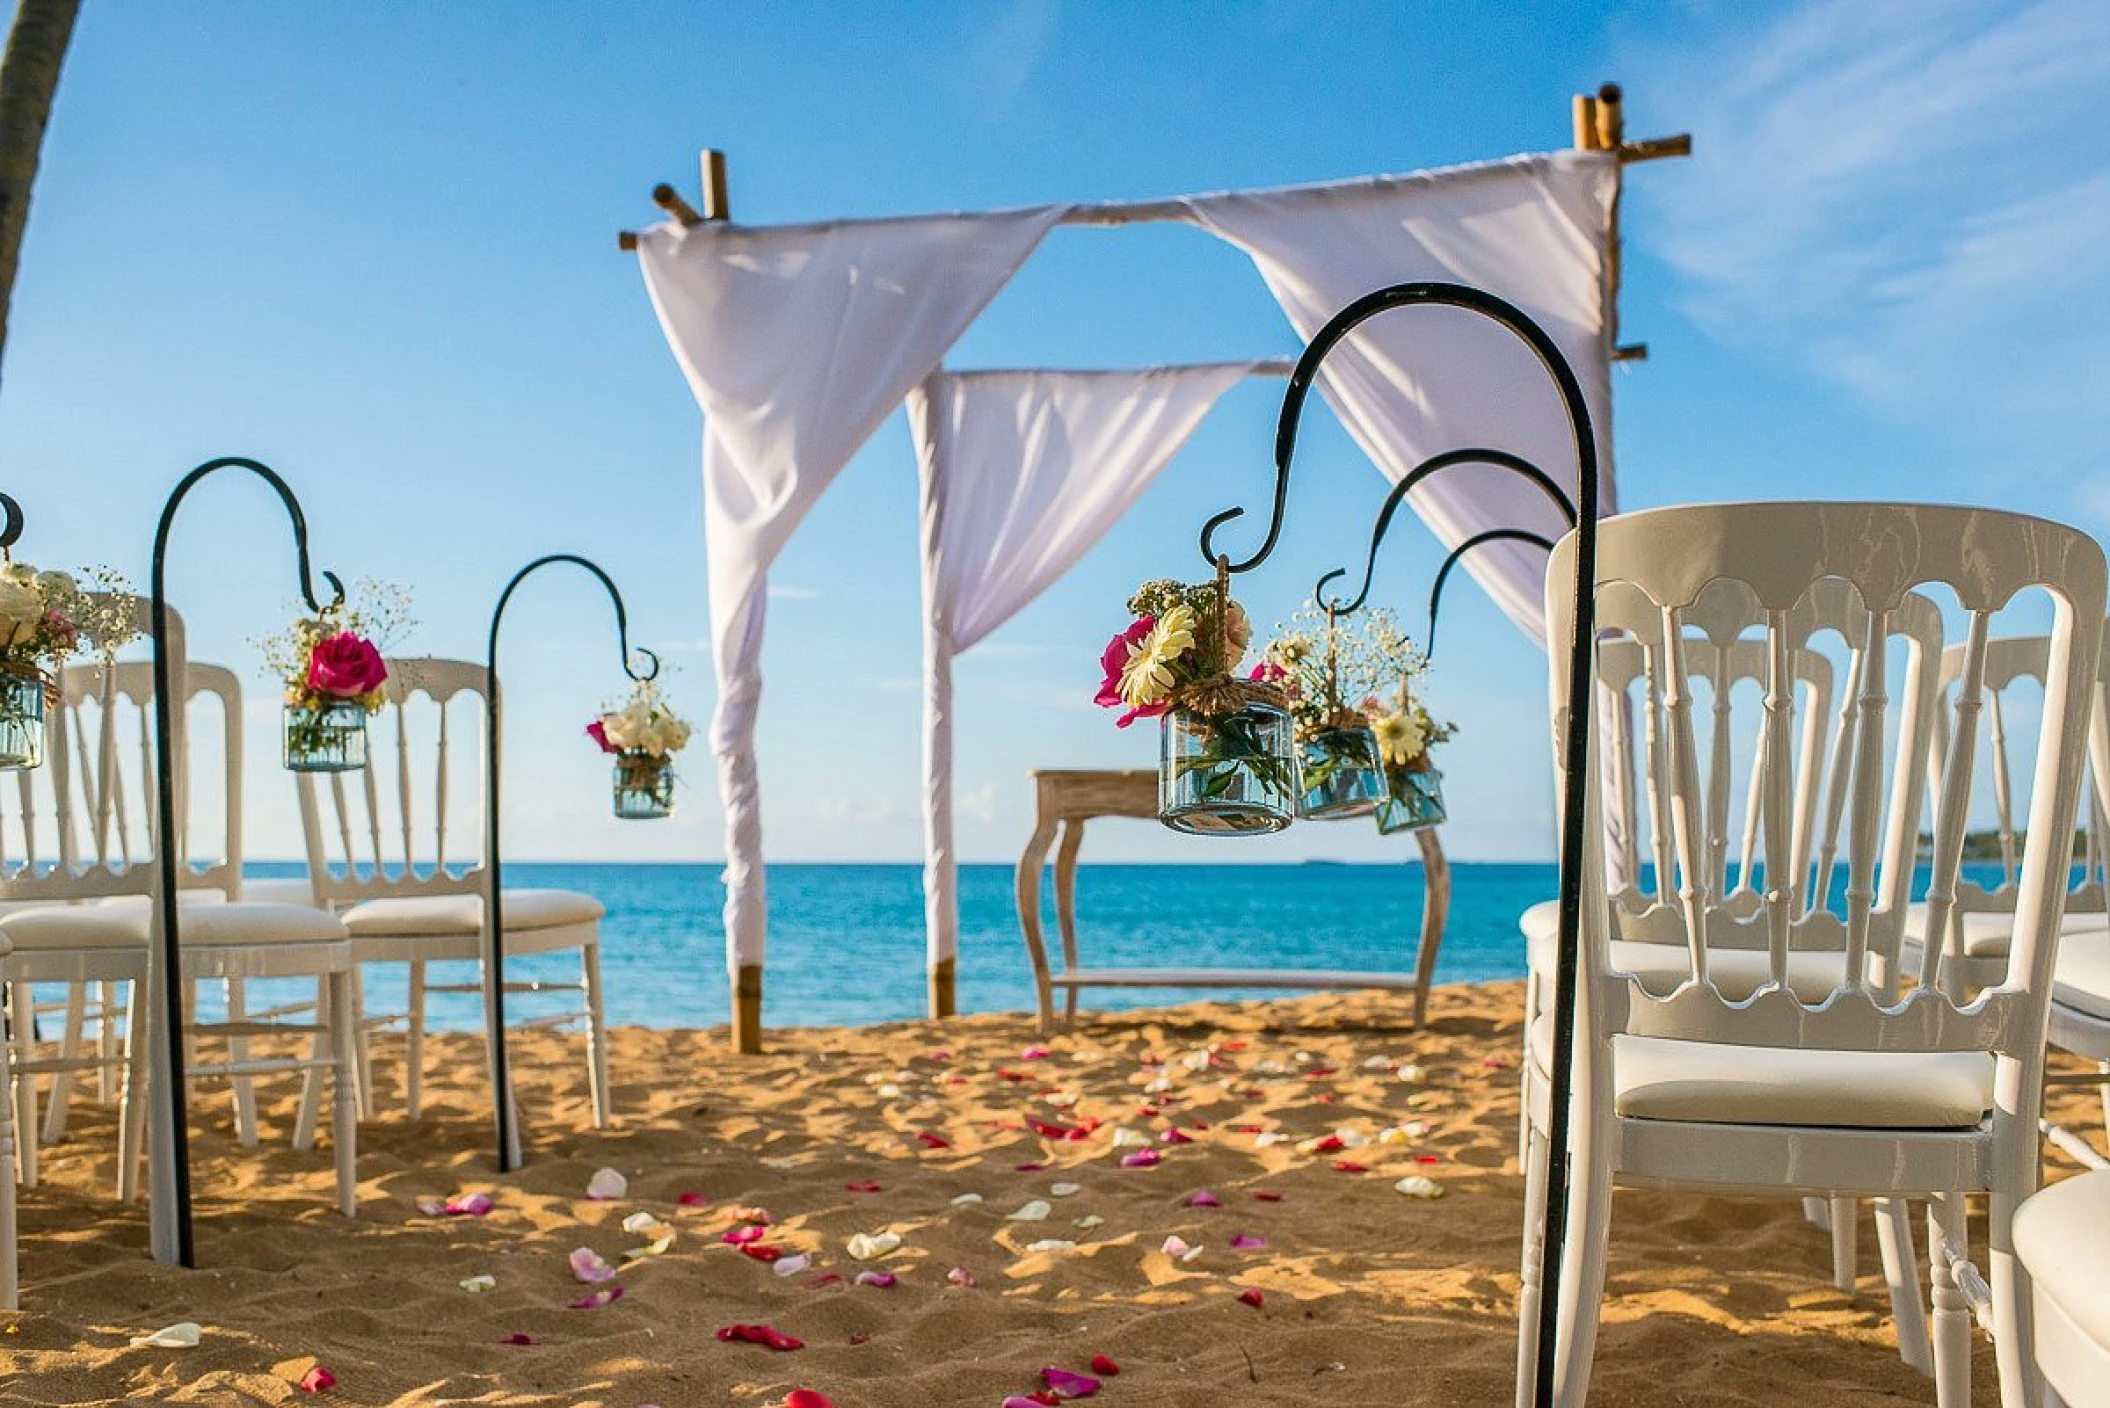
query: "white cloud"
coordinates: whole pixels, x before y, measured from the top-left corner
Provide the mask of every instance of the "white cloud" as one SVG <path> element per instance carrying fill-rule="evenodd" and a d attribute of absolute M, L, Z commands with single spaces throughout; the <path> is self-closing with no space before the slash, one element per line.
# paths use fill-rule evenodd
<path fill-rule="evenodd" d="M 1695 133 L 1696 157 L 1634 179 L 1629 239 L 1666 260 L 1684 277 L 1686 310 L 1718 340 L 1767 349 L 1807 364 L 1886 411 L 1905 415 L 1939 413 L 1996 441 L 2020 438 L 2070 471 L 2079 445 L 2099 444 L 2110 427 L 2110 346 L 2101 333 L 2110 292 L 2110 140 L 2100 114 L 2110 102 L 2110 7 L 2093 0 L 1991 5 L 1949 0 L 1823 0 L 1791 9 L 1750 11 L 1766 18 L 1757 31 L 1718 32 L 1680 48 L 1646 47 L 1638 64 L 1653 107 Z"/>
<path fill-rule="evenodd" d="M 1047 53 L 1060 18 L 1059 0 L 1010 0 L 1006 5 L 971 5 L 966 12 L 973 30 L 960 71 L 963 86 L 990 111 L 1000 113 L 1012 106 Z"/>

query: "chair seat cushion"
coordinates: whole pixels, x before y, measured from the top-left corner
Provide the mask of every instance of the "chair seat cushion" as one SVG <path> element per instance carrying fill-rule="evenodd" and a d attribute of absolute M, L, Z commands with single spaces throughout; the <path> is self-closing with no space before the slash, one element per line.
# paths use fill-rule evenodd
<path fill-rule="evenodd" d="M 2110 1022 L 2110 933 L 2062 937 L 2054 975 L 2053 1002 Z"/>
<path fill-rule="evenodd" d="M 1975 958 L 2005 958 L 2011 946 L 2014 915 L 2009 912 L 1971 911 L 1962 915 L 1965 956 Z M 2074 934 L 2110 932 L 2110 916 L 2100 912 L 2067 915 L 2061 926 L 2061 938 Z M 1927 906 L 1922 903 L 1909 906 L 1904 931 L 1906 943 L 1914 945 L 1924 944 Z"/>
<path fill-rule="evenodd" d="M 2058 1305 L 2095 1343 L 2110 1350 L 2110 1172 L 2094 1172 L 2063 1180 L 2041 1190 L 2020 1204 L 2013 1221 L 2013 1241 L 2019 1257 L 2035 1279 L 2035 1287 Z"/>
<path fill-rule="evenodd" d="M 381 898 L 365 901 L 342 912 L 343 925 L 355 938 L 447 936 L 472 936 L 483 932 L 482 898 L 478 894 Z M 503 919 L 508 932 L 524 932 L 597 922 L 605 915 L 605 906 L 589 894 L 557 889 L 506 889 L 503 899 Z"/>
<path fill-rule="evenodd" d="M 1664 996 L 1690 976 L 1689 956 L 1681 945 L 1614 940 L 1607 959 L 1613 969 L 1638 976 L 1647 991 Z M 1770 955 L 1761 951 L 1714 949 L 1709 954 L 1709 976 L 1718 991 L 1731 1000 L 1745 1000 L 1771 978 Z M 1830 994 L 1844 979 L 1845 959 L 1841 952 L 1791 951 L 1787 971 L 1789 988 L 1804 1002 L 1816 1003 Z M 1530 970 L 1544 978 L 1553 971 L 1557 934 L 1551 926 L 1538 925 L 1536 934 L 1527 928 Z"/>
<path fill-rule="evenodd" d="M 183 906 L 179 937 L 185 946 L 226 946 L 344 941 L 348 934 L 334 916 L 316 909 L 294 905 L 227 903 Z M 151 908 L 142 898 L 125 903 L 49 907 L 0 916 L 0 928 L 16 949 L 104 948 L 146 944 L 151 929 Z"/>
<path fill-rule="evenodd" d="M 1994 1059 L 1987 1053 L 1873 1053 L 1743 1047 L 1623 1035 L 1612 1038 L 1614 1110 L 1625 1118 L 1718 1124 L 1802 1126 L 1828 1128 L 1968 1129 L 1978 1126 L 1991 1107 Z M 1533 1027 L 1532 1055 L 1542 1071 L 1550 1064 L 1551 1024 L 1544 1016 Z"/>

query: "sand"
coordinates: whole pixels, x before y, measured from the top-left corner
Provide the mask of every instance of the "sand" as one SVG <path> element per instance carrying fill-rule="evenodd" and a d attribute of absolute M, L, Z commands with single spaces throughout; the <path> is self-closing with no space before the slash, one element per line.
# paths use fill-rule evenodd
<path fill-rule="evenodd" d="M 352 1404 L 772 1405 L 804 1387 L 845 1408 L 990 1407 L 1040 1388 L 1043 1366 L 1086 1372 L 1099 1354 L 1118 1363 L 1095 1405 L 1500 1404 L 1511 1401 L 1521 1186 L 1515 1163 L 1519 984 L 1439 990 L 1426 1031 L 1407 1030 L 1379 995 L 1183 1007 L 1102 1019 L 1042 1042 L 1025 1017 L 778 1032 L 766 1057 L 728 1057 L 721 1033 L 619 1030 L 613 1044 L 618 1127 L 591 1131 L 577 1038 L 548 1031 L 515 1042 L 533 1146 L 524 1173 L 493 1177 L 476 1041 L 443 1039 L 440 1078 L 421 1123 L 400 1118 L 398 1043 L 376 1039 L 381 1116 L 361 1129 L 359 1219 L 333 1214 L 328 1152 L 287 1149 L 293 1089 L 267 1086 L 264 1148 L 238 1148 L 224 1094 L 202 1087 L 194 1105 L 199 1271 L 164 1269 L 146 1258 L 144 1211 L 114 1204 L 110 1113 L 87 1101 L 23 1205 L 23 1311 L 0 1319 L 0 1402 L 36 1404 L 317 1402 L 297 1385 L 319 1363 L 336 1379 L 322 1401 Z M 1612 1405 L 1932 1403 L 1932 1386 L 1896 1360 L 1873 1238 L 1865 1229 L 1857 1294 L 1830 1287 L 1829 1243 L 1792 1202 L 1621 1191 L 1594 1393 Z M 667 1247 L 620 1270 L 621 1299 L 584 1311 L 568 1254 L 585 1246 L 612 1263 L 664 1234 L 622 1226 L 642 1211 L 672 1230 Z M 812 1261 L 789 1277 L 722 1239 L 760 1208 L 771 1220 L 758 1245 Z M 187 1319 L 204 1327 L 195 1349 L 129 1348 L 129 1338 Z M 789 1353 L 716 1337 L 733 1324 L 766 1324 L 805 1342 Z M 483 1191 L 494 1205 L 484 1217 L 427 1215 L 419 1201 Z M 1149 1134 L 1155 1167 L 1123 1167 L 1119 1129 Z M 587 1184 L 605 1166 L 628 1178 L 623 1197 L 589 1201 Z M 859 1262 L 853 1236 L 898 1235 L 899 1249 Z M 1975 1349 L 1979 1401 L 1996 1402 L 1990 1346 Z M 2058 1104 L 2094 1129 L 2092 1095 L 2070 1091 Z M 1417 1199 L 1394 1189 L 1409 1174 L 1432 1179 L 1443 1196 Z M 1086 1138 L 1052 1138 L 1027 1123 L 1099 1125 Z M 1299 1152 L 1298 1143 L 1342 1131 L 1349 1147 Z M 892 1286 L 855 1284 L 860 1270 L 895 1276 Z M 1042 1221 L 1009 1220 L 1040 1201 Z"/>

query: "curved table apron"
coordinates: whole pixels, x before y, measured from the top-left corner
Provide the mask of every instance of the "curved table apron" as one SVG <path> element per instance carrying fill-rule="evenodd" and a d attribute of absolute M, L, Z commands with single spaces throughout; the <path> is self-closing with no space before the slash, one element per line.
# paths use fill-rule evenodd
<path fill-rule="evenodd" d="M 1447 915 L 1450 888 L 1447 862 L 1434 826 L 1416 832 L 1426 878 L 1421 930 L 1413 972 L 1272 969 L 1080 968 L 1075 919 L 1075 871 L 1087 821 L 1103 817 L 1157 819 L 1159 774 L 1154 770 L 1037 770 L 1032 773 L 1036 797 L 1036 824 L 1016 870 L 1016 895 L 1019 918 L 1033 972 L 1041 1030 L 1051 1030 L 1055 1022 L 1054 989 L 1066 990 L 1064 1021 L 1074 1022 L 1081 989 L 1116 987 L 1239 987 L 1325 990 L 1375 988 L 1413 991 L 1412 1024 L 1421 1026 Z M 1052 848 L 1055 854 L 1055 906 L 1063 959 L 1061 971 L 1051 969 L 1044 934 L 1040 883 Z"/>

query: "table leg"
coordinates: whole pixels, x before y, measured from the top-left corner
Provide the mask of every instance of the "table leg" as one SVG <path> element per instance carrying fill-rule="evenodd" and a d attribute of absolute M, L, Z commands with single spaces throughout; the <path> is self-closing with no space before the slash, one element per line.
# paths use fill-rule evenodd
<path fill-rule="evenodd" d="M 1042 927 L 1040 885 L 1049 850 L 1056 838 L 1057 822 L 1043 817 L 1038 823 L 1023 852 L 1016 872 L 1015 889 L 1019 920 L 1033 970 L 1041 1031 L 1045 1033 L 1052 1029 L 1054 1020 L 1052 989 Z"/>
<path fill-rule="evenodd" d="M 1081 817 L 1067 820 L 1064 825 L 1055 863 L 1055 902 L 1066 971 L 1073 971 L 1079 966 L 1075 918 L 1075 884 L 1077 860 L 1084 834 L 1085 820 Z M 1065 1026 L 1073 1026 L 1077 1013 L 1080 991 L 1071 985 L 1066 989 Z"/>
<path fill-rule="evenodd" d="M 1428 827 L 1416 833 L 1422 855 L 1425 891 L 1421 934 L 1417 952 L 1412 1024 L 1419 1030 L 1424 1024 L 1428 995 L 1447 918 L 1450 895 L 1450 880 L 1447 859 L 1442 849 L 1437 827 Z"/>

